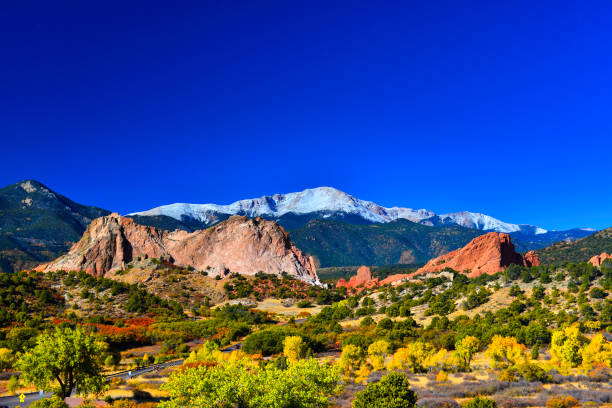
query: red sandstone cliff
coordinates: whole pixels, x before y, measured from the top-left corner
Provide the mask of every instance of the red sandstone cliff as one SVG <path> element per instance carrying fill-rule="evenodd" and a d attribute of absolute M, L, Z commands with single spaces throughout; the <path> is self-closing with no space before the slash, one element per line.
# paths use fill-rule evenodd
<path fill-rule="evenodd" d="M 516 264 L 526 266 L 536 266 L 540 264 L 538 256 L 534 251 L 529 251 L 523 256 L 516 252 L 509 235 L 504 233 L 491 232 L 474 239 L 464 247 L 430 260 L 425 266 L 410 274 L 399 274 L 391 275 L 381 281 L 373 279 L 369 268 L 365 266 L 360 267 L 355 276 L 351 277 L 349 281 L 340 279 L 335 287 L 344 287 L 354 291 L 391 284 L 397 284 L 416 276 L 422 274 L 439 272 L 448 267 L 459 272 L 470 271 L 465 274 L 471 278 L 485 274 L 494 274 L 504 270 L 509 264 Z"/>
<path fill-rule="evenodd" d="M 91 274 L 102 275 L 109 271 L 123 269 L 125 265 L 138 257 L 158 258 L 163 257 L 172 260 L 176 265 L 185 267 L 191 266 L 198 270 L 207 270 L 211 276 L 222 274 L 228 271 L 251 275 L 261 271 L 272 274 L 279 274 L 285 272 L 296 278 L 313 284 L 319 282 L 313 260 L 305 256 L 290 240 L 285 230 L 274 222 L 258 218 L 250 219 L 240 216 L 233 216 L 221 223 L 205 230 L 200 230 L 190 233 L 178 230 L 171 232 L 137 224 L 132 219 L 114 214 L 93 220 L 88 227 L 80 241 L 73 245 L 69 253 L 46 265 L 42 265 L 37 269 L 46 271 L 59 270 L 84 270 Z"/>
<path fill-rule="evenodd" d="M 494 274 L 503 270 L 510 264 L 515 264 L 527 266 L 535 266 L 540 264 L 537 254 L 531 251 L 522 256 L 516 252 L 509 235 L 504 233 L 491 232 L 474 239 L 464 247 L 450 252 L 429 261 L 426 265 L 409 275 L 410 277 L 422 274 L 436 272 L 440 271 L 448 267 L 460 272 L 469 271 L 465 274 L 471 278 L 479 276 L 483 274 Z"/>

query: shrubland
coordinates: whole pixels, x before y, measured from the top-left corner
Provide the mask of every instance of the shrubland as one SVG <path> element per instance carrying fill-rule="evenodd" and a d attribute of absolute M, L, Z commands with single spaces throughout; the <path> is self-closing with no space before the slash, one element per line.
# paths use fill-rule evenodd
<path fill-rule="evenodd" d="M 467 406 L 540 406 L 561 404 L 552 398 L 565 392 L 579 402 L 612 400 L 612 394 L 600 385 L 611 381 L 612 351 L 609 332 L 612 325 L 612 263 L 606 262 L 600 269 L 586 263 L 531 267 L 511 266 L 499 274 L 470 279 L 455 271 L 381 288 L 365 289 L 355 294 L 321 288 L 292 293 L 302 287 L 281 276 L 274 279 L 287 280 L 289 295 L 311 303 L 328 303 L 318 313 L 280 325 L 277 316 L 236 303 L 216 307 L 204 303 L 187 316 L 178 303 L 160 299 L 143 288 L 76 273 L 62 273 L 46 276 L 22 274 L 5 278 L 7 286 L 0 292 L 10 320 L 0 333 L 0 366 L 9 370 L 22 351 L 33 350 L 38 335 L 52 332 L 54 328 L 79 328 L 105 345 L 105 351 L 100 353 L 106 366 L 117 365 L 116 353 L 136 345 L 162 345 L 158 355 L 139 358 L 142 364 L 167 358 L 187 357 L 184 364 L 171 375 L 164 387 L 170 399 L 159 406 L 204 406 L 214 399 L 229 406 L 268 407 L 272 397 L 284 403 L 275 406 L 327 406 L 348 397 L 354 406 L 378 406 L 376 400 L 391 407 L 398 398 L 415 406 L 457 406 L 459 398 Z M 123 299 L 124 318 L 80 313 L 84 309 L 65 308 L 71 301 L 59 295 L 65 289 L 76 297 L 81 307 L 103 301 L 105 295 Z M 262 274 L 252 280 L 235 277 L 230 280 L 233 293 L 257 297 L 246 285 L 263 288 L 271 278 Z M 578 382 L 588 384 L 590 392 L 571 390 L 566 384 Z M 224 346 L 238 341 L 242 351 L 222 352 Z M 16 318 L 24 302 L 27 312 L 21 320 Z M 203 344 L 190 348 L 185 344 L 193 340 Z M 62 315 L 52 320 L 50 310 L 55 310 Z M 24 286 L 22 298 L 18 298 L 17 286 Z"/>

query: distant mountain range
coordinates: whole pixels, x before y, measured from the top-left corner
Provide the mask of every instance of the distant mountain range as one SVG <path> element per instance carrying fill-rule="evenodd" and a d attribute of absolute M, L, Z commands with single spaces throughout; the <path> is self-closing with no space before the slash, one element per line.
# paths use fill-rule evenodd
<path fill-rule="evenodd" d="M 95 218 L 109 214 L 109 211 L 94 207 L 78 204 L 63 196 L 54 192 L 39 182 L 31 180 L 26 180 L 0 189 L 0 271 L 9 271 L 32 267 L 55 258 L 69 249 L 71 244 L 79 240 L 88 224 Z"/>
<path fill-rule="evenodd" d="M 182 228 L 201 228 L 214 224 L 235 214 L 251 217 L 259 216 L 277 221 L 289 229 L 300 227 L 314 219 L 331 219 L 345 221 L 352 224 L 370 224 L 387 223 L 402 219 L 428 226 L 458 226 L 485 231 L 493 231 L 519 234 L 523 237 L 543 236 L 539 238 L 529 238 L 535 243 L 549 243 L 560 237 L 564 239 L 575 239 L 594 233 L 592 229 L 574 229 L 566 231 L 550 231 L 534 225 L 508 223 L 484 214 L 465 211 L 443 214 L 438 214 L 426 209 L 414 209 L 402 207 L 384 207 L 372 202 L 359 199 L 339 190 L 329 187 L 321 187 L 294 193 L 281 194 L 237 201 L 228 205 L 175 203 L 154 208 L 150 210 L 129 214 L 134 217 L 156 217 L 160 223 L 166 216 L 177 221 Z"/>
<path fill-rule="evenodd" d="M 512 237 L 517 250 L 523 252 L 544 247 L 562 240 L 572 241 L 592 234 L 594 230 L 586 228 L 579 228 L 563 231 L 550 231 L 534 225 L 508 223 L 484 214 L 464 211 L 439 215 L 430 210 L 399 207 L 384 207 L 372 202 L 359 199 L 339 190 L 329 187 L 320 187 L 299 192 L 241 200 L 228 205 L 175 203 L 154 208 L 150 210 L 128 214 L 139 223 L 165 229 L 183 229 L 191 231 L 213 225 L 235 214 L 274 220 L 286 228 L 296 245 L 317 259 L 322 267 L 368 264 L 376 265 L 400 263 L 423 263 L 431 258 L 464 245 L 483 232 L 495 231 L 509 233 Z"/>
<path fill-rule="evenodd" d="M 549 231 L 534 225 L 507 223 L 481 213 L 461 212 L 438 215 L 429 210 L 398 207 L 386 208 L 369 201 L 361 200 L 334 188 L 321 187 L 294 193 L 282 194 L 238 201 L 228 205 L 204 204 L 172 204 L 128 215 L 138 223 L 168 230 L 180 229 L 191 231 L 210 227 L 234 215 L 257 216 L 276 221 L 286 229 L 297 246 L 318 260 L 318 266 L 374 265 L 423 263 L 431 258 L 462 246 L 484 231 L 494 231 L 510 233 L 517 249 L 522 252 L 547 246 L 561 240 L 572 241 L 592 234 L 593 230 L 580 228 L 564 231 Z M 28 268 L 53 259 L 67 251 L 71 244 L 79 240 L 90 220 L 111 213 L 105 209 L 78 204 L 33 180 L 26 180 L 0 189 L 0 272 Z"/>

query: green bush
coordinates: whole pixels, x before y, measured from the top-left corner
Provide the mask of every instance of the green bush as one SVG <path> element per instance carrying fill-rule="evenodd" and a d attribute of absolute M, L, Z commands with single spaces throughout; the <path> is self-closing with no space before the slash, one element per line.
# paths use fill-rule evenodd
<path fill-rule="evenodd" d="M 416 408 L 417 395 L 409 389 L 410 384 L 406 376 L 399 372 L 391 372 L 383 377 L 379 382 L 368 384 L 365 389 L 357 393 L 352 404 L 352 408 Z"/>
<path fill-rule="evenodd" d="M 552 375 L 547 374 L 545 370 L 536 364 L 527 363 L 519 366 L 518 369 L 519 374 L 528 381 L 539 381 L 545 383 L 552 381 Z"/>
<path fill-rule="evenodd" d="M 483 304 L 487 303 L 490 297 L 491 293 L 487 288 L 482 288 L 477 291 L 475 290 L 468 295 L 467 299 L 464 303 L 463 306 L 465 310 L 470 310 L 475 308 Z"/>
<path fill-rule="evenodd" d="M 530 354 L 531 354 L 531 359 L 536 360 L 539 358 L 539 348 L 537 344 L 536 345 L 532 347 Z"/>
<path fill-rule="evenodd" d="M 342 341 L 342 346 L 345 347 L 350 344 L 358 347 L 363 350 L 367 350 L 367 348 L 375 341 L 372 337 L 361 334 L 352 334 L 345 337 Z"/>
<path fill-rule="evenodd" d="M 476 398 L 462 405 L 463 408 L 497 408 L 497 405 L 495 401 L 487 398 L 481 397 L 476 397 Z"/>
<path fill-rule="evenodd" d="M 34 402 L 29 406 L 32 408 L 70 408 L 61 398 L 54 396 L 51 398 L 45 398 L 38 400 Z"/>
<path fill-rule="evenodd" d="M 377 327 L 378 328 L 386 330 L 391 330 L 393 327 L 393 321 L 389 318 L 384 318 L 378 322 Z"/>
<path fill-rule="evenodd" d="M 590 297 L 596 299 L 602 299 L 606 298 L 607 295 L 605 291 L 598 287 L 595 287 L 591 289 L 589 293 Z"/>
<path fill-rule="evenodd" d="M 266 329 L 253 333 L 246 337 L 243 343 L 243 351 L 249 354 L 255 354 L 259 353 L 264 356 L 268 356 L 281 353 L 283 349 L 283 342 L 286 337 L 291 336 L 298 336 L 302 337 L 307 346 L 314 351 L 320 351 L 324 346 L 318 341 L 314 340 L 310 337 L 300 333 L 297 329 L 288 327 L 271 327 L 273 328 Z"/>

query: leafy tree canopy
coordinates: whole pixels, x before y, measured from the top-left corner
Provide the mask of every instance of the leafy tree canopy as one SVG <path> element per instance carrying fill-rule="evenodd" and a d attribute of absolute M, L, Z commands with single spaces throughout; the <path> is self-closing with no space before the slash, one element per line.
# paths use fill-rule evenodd
<path fill-rule="evenodd" d="M 23 379 L 33 384 L 40 389 L 53 389 L 56 394 L 63 398 L 71 395 L 77 384 L 79 393 L 98 393 L 104 388 L 104 382 L 101 372 L 102 368 L 99 360 L 103 354 L 105 347 L 103 343 L 96 342 L 95 338 L 80 329 L 58 329 L 53 333 L 40 335 L 34 348 L 22 355 L 17 364 L 18 369 L 23 372 Z M 60 386 L 56 388 L 56 382 Z"/>
<path fill-rule="evenodd" d="M 171 400 L 159 403 L 159 408 L 191 408 L 200 407 L 237 408 L 324 408 L 328 406 L 329 397 L 338 391 L 339 375 L 335 367 L 326 363 L 321 364 L 315 359 L 300 360 L 288 366 L 286 370 L 282 370 L 273 364 L 269 364 L 262 368 L 248 359 L 243 359 L 236 361 L 228 361 L 210 368 L 203 366 L 175 372 L 163 387 L 170 395 Z"/>
<path fill-rule="evenodd" d="M 404 374 L 397 372 L 391 372 L 383 377 L 379 382 L 369 384 L 365 389 L 356 394 L 356 396 L 352 404 L 352 408 L 412 408 L 416 407 L 417 396 L 413 391 L 409 389 L 410 385 L 408 379 Z"/>

